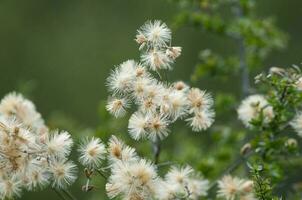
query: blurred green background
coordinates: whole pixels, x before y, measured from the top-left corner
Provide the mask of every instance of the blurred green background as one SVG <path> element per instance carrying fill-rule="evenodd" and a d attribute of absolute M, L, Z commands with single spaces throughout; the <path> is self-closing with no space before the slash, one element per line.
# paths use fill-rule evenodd
<path fill-rule="evenodd" d="M 138 47 L 133 40 L 137 29 L 148 19 L 160 19 L 170 25 L 173 21 L 174 16 L 178 13 L 179 7 L 174 3 L 167 0 L 92 0 L 88 1 L 78 0 L 69 1 L 65 0 L 29 0 L 25 1 L 9 0 L 2 0 L 0 4 L 0 93 L 1 97 L 7 93 L 14 90 L 26 93 L 35 103 L 38 109 L 47 121 L 66 118 L 72 119 L 73 124 L 82 127 L 93 127 L 102 125 L 103 121 L 99 118 L 98 109 L 101 100 L 107 99 L 107 95 L 105 82 L 110 70 L 116 65 L 128 59 L 139 59 Z M 288 48 L 280 52 L 273 52 L 262 69 L 272 66 L 285 66 L 301 63 L 302 29 L 301 24 L 302 0 L 264 0 L 258 1 L 257 10 L 260 16 L 274 16 L 278 26 L 288 34 L 290 38 Z M 176 63 L 174 71 L 170 72 L 169 77 L 173 80 L 183 80 L 188 81 L 197 61 L 198 53 L 201 49 L 210 48 L 226 54 L 234 49 L 232 45 L 218 37 L 210 35 L 189 27 L 185 27 L 173 32 L 173 44 L 183 47 L 183 53 Z M 229 84 L 220 85 L 209 80 L 204 80 L 194 85 L 214 93 L 216 88 L 237 91 L 240 86 L 230 79 Z M 43 197 L 47 199 L 57 199 L 54 192 L 46 191 L 49 196 L 45 197 L 45 192 L 25 194 L 21 199 L 33 199 Z M 78 192 L 79 199 L 84 198 L 85 194 Z M 96 191 L 95 199 L 100 199 Z"/>

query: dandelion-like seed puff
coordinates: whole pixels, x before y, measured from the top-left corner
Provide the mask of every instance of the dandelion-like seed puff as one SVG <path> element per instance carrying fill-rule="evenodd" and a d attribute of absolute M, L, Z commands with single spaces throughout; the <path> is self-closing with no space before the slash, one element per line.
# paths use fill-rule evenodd
<path fill-rule="evenodd" d="M 166 138 L 170 132 L 169 128 L 171 124 L 178 120 L 182 120 L 186 121 L 193 131 L 199 132 L 207 129 L 213 124 L 215 115 L 213 108 L 213 99 L 210 94 L 197 88 L 192 88 L 181 81 L 170 83 L 163 79 L 162 75 L 157 79 L 152 74 L 153 70 L 159 74 L 164 70 L 173 70 L 172 65 L 181 54 L 183 48 L 176 46 L 171 46 L 171 31 L 164 22 L 156 20 L 154 22 L 150 21 L 146 22 L 137 32 L 135 41 L 139 44 L 139 49 L 141 53 L 140 62 L 136 62 L 133 60 L 126 61 L 117 66 L 111 73 L 107 80 L 108 89 L 111 94 L 106 107 L 109 113 L 116 117 L 124 117 L 134 104 L 137 110 L 130 116 L 128 128 L 130 135 L 133 139 L 138 140 L 146 138 L 153 141 Z"/>

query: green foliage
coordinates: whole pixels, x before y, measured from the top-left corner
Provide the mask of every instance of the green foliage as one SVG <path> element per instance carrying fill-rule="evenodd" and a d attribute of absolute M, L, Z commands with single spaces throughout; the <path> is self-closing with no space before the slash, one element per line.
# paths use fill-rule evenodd
<path fill-rule="evenodd" d="M 213 53 L 209 50 L 202 50 L 200 54 L 200 63 L 196 65 L 196 70 L 193 76 L 193 80 L 196 80 L 206 74 L 217 76 L 218 74 L 222 77 L 226 74 L 230 75 L 239 73 L 238 72 L 240 60 L 246 64 L 249 69 L 259 68 L 270 52 L 276 49 L 281 49 L 286 46 L 287 36 L 275 26 L 274 20 L 270 18 L 261 18 L 257 16 L 255 0 L 218 0 L 214 1 L 204 0 L 193 0 L 189 1 L 185 0 L 177 0 L 183 11 L 176 17 L 174 25 L 175 27 L 188 26 L 192 26 L 196 28 L 223 38 L 231 39 L 235 45 L 238 45 L 238 53 L 230 56 L 220 56 Z"/>

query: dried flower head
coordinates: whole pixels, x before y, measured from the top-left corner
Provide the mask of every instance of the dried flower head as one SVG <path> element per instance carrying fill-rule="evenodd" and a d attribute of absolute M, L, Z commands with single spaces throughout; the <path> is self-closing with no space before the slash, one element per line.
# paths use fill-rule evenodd
<path fill-rule="evenodd" d="M 104 159 L 105 159 L 105 155 L 106 151 L 105 146 L 101 141 L 99 138 L 94 138 L 94 137 L 90 139 L 85 139 L 80 146 L 78 152 L 79 150 L 80 155 L 79 160 L 80 161 L 82 165 L 86 166 L 89 168 L 95 168 L 99 167 Z"/>
<path fill-rule="evenodd" d="M 245 126 L 249 128 L 253 126 L 250 124 L 252 120 L 256 119 L 261 116 L 263 117 L 263 123 L 267 124 L 268 123 L 272 120 L 274 116 L 274 112 L 272 106 L 271 107 L 265 97 L 261 95 L 251 95 L 242 101 L 241 104 L 237 110 L 239 119 L 243 122 Z"/>

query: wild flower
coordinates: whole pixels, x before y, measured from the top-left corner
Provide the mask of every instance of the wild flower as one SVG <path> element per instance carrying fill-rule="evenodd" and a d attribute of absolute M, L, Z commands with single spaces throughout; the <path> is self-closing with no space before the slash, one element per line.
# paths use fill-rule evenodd
<path fill-rule="evenodd" d="M 251 121 L 256 119 L 262 116 L 263 118 L 263 123 L 266 124 L 270 122 L 273 119 L 274 115 L 273 107 L 269 105 L 268 101 L 266 99 L 263 95 L 261 95 L 255 94 L 257 95 L 252 95 L 243 100 L 240 105 L 237 111 L 238 113 L 238 117 L 248 129 L 252 127 Z"/>
<path fill-rule="evenodd" d="M 139 159 L 136 161 L 131 162 L 127 162 L 117 161 L 112 167 L 111 172 L 112 172 L 106 185 L 106 190 L 109 198 L 113 198 L 120 195 L 122 199 L 151 199 L 150 197 L 154 196 L 156 189 L 155 191 L 157 180 L 157 174 L 155 166 L 150 162 L 144 159 Z"/>
<path fill-rule="evenodd" d="M 75 165 L 68 161 L 68 157 L 72 148 L 73 142 L 69 133 L 65 131 L 61 131 L 49 132 L 41 116 L 37 111 L 33 103 L 29 100 L 25 98 L 20 94 L 14 93 L 10 93 L 3 98 L 0 104 L 0 163 L 1 169 L 0 188 L 0 195 L 1 199 L 19 197 L 22 190 L 34 190 L 45 187 L 50 184 L 53 187 L 63 188 L 67 185 L 72 184 L 76 177 L 75 169 Z"/>
<path fill-rule="evenodd" d="M 167 26 L 166 24 L 158 20 L 153 21 L 155 22 L 150 21 L 146 22 L 138 31 L 138 33 L 136 37 L 137 38 L 136 42 L 140 44 L 145 43 L 148 45 L 155 47 L 159 47 L 164 46 L 167 44 L 165 43 L 169 43 L 171 39 L 171 31 Z"/>
<path fill-rule="evenodd" d="M 80 146 L 78 150 L 79 154 L 80 152 L 79 161 L 80 161 L 82 165 L 86 166 L 89 168 L 96 168 L 100 166 L 102 162 L 105 158 L 106 150 L 105 146 L 99 138 L 93 138 L 89 139 L 85 139 Z"/>
<path fill-rule="evenodd" d="M 237 177 L 233 177 L 229 175 L 225 175 L 222 179 L 218 181 L 218 187 L 217 196 L 224 199 L 229 200 L 241 199 L 248 200 L 256 200 L 256 199 L 253 194 L 253 182 L 249 180 L 241 179 Z"/>
<path fill-rule="evenodd" d="M 193 169 L 189 166 L 180 167 L 172 166 L 159 185 L 158 194 L 158 198 L 162 200 L 183 199 L 192 199 L 196 200 L 203 196 L 207 196 L 207 191 L 209 188 L 209 181 L 203 178 L 198 174 L 195 173 Z"/>
<path fill-rule="evenodd" d="M 141 55 L 141 61 L 137 62 L 129 60 L 117 66 L 111 73 L 107 81 L 108 88 L 112 96 L 108 99 L 107 110 L 116 117 L 124 116 L 131 105 L 135 105 L 136 111 L 130 116 L 128 127 L 130 135 L 133 139 L 138 140 L 147 138 L 153 141 L 166 138 L 170 134 L 169 126 L 179 119 L 187 121 L 194 131 L 200 131 L 208 129 L 214 121 L 215 114 L 213 110 L 213 100 L 210 94 L 197 88 L 191 88 L 182 81 L 171 83 L 164 79 L 164 75 L 160 73 L 163 70 L 172 70 L 172 64 L 176 58 L 180 56 L 182 49 L 179 47 L 171 46 L 171 32 L 165 24 L 159 21 L 147 21 L 137 32 L 135 41 L 140 45 Z M 158 80 L 152 73 L 154 70 L 159 76 Z M 149 73 L 148 69 L 152 70 Z"/>
<path fill-rule="evenodd" d="M 157 173 L 157 167 L 151 162 L 143 158 L 139 157 L 134 149 L 124 144 L 121 140 L 114 136 L 112 136 L 108 143 L 108 158 L 110 162 L 110 175 L 107 182 L 106 187 L 107 194 L 109 198 L 119 197 L 122 199 L 156 199 L 165 200 L 180 199 L 184 198 L 189 199 L 197 199 L 202 196 L 206 196 L 209 185 L 209 181 L 204 179 L 201 175 L 195 173 L 193 169 L 189 166 L 181 167 L 172 166 L 168 173 L 162 179 Z"/>

